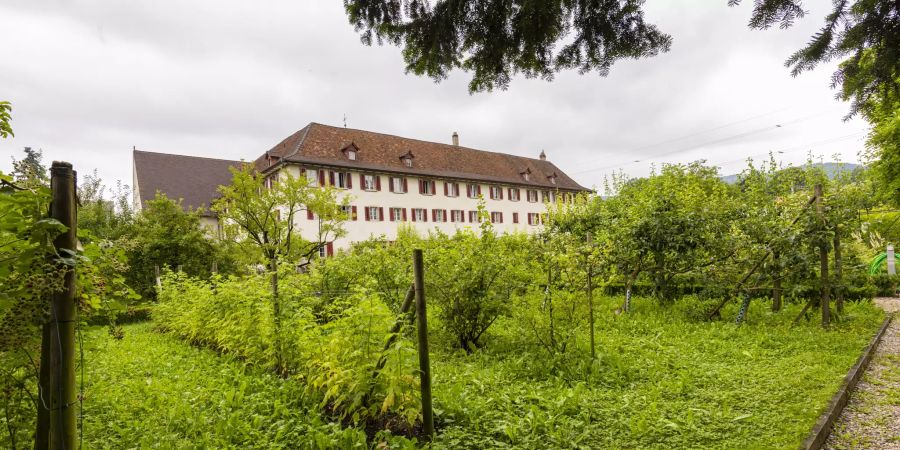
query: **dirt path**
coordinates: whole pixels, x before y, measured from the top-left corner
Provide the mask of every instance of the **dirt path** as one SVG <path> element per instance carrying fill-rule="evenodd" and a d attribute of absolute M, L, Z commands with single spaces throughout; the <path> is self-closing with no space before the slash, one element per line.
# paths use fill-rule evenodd
<path fill-rule="evenodd" d="M 875 300 L 885 311 L 897 313 L 879 346 L 867 370 L 850 399 L 849 403 L 837 423 L 825 446 L 828 449 L 859 449 L 900 450 L 900 298 L 879 298 Z"/>

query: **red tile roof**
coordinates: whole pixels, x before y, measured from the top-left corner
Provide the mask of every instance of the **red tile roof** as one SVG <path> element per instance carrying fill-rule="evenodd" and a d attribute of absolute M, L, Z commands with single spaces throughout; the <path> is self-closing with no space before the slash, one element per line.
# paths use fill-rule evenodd
<path fill-rule="evenodd" d="M 263 171 L 268 170 L 280 162 L 302 163 L 429 176 L 569 190 L 588 190 L 576 182 L 549 161 L 480 150 L 455 145 L 430 142 L 373 132 L 311 123 L 285 139 L 256 160 L 256 167 Z M 356 161 L 348 159 L 343 150 L 353 143 L 358 149 Z M 413 161 L 412 167 L 405 166 L 401 157 L 411 153 Z M 530 170 L 529 181 L 525 180 L 522 174 Z M 551 176 L 556 176 L 556 184 L 551 182 Z"/>

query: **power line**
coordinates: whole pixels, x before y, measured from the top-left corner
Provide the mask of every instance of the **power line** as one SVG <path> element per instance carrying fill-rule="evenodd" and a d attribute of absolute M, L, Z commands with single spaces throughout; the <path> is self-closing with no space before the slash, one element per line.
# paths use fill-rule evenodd
<path fill-rule="evenodd" d="M 864 131 L 854 133 L 850 134 L 804 144 L 780 150 L 775 150 L 751 155 L 741 158 L 715 163 L 715 164 L 719 165 L 742 161 L 754 157 L 767 155 L 771 153 L 776 154 L 783 154 L 810 149 L 811 148 L 825 144 L 849 139 L 867 133 Z"/>
<path fill-rule="evenodd" d="M 668 156 L 693 150 L 711 145 L 745 137 L 751 135 L 775 130 L 793 124 L 804 121 L 810 118 L 826 114 L 824 113 L 818 113 L 801 117 L 790 121 L 772 125 L 737 134 L 691 146 L 677 149 L 647 156 L 642 160 L 636 160 L 632 162 L 622 163 L 572 172 L 573 175 L 586 173 L 595 171 L 612 169 L 643 161 L 650 159 L 656 159 L 664 156 Z M 631 150 L 633 153 L 641 149 Z"/>

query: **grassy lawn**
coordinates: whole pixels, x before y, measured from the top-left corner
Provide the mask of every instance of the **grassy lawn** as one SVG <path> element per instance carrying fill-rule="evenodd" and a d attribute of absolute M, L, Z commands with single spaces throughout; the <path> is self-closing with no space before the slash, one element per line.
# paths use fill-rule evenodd
<path fill-rule="evenodd" d="M 496 323 L 487 348 L 472 355 L 442 351 L 441 337 L 436 335 L 432 355 L 434 393 L 439 433 L 435 448 L 797 448 L 879 325 L 883 314 L 868 303 L 850 304 L 841 321 L 826 332 L 819 329 L 817 318 L 793 328 L 787 326 L 800 309 L 795 305 L 773 315 L 762 302 L 752 307 L 747 325 L 737 327 L 727 320 L 711 323 L 690 319 L 691 313 L 678 305 L 662 309 L 649 300 L 637 300 L 633 314 L 618 316 L 612 314 L 613 299 L 604 299 L 597 315 L 599 359 L 590 364 L 583 343 L 563 355 L 550 355 L 513 324 Z M 86 332 L 85 443 L 94 448 L 250 448 L 365 448 L 365 433 L 333 424 L 311 409 L 298 381 L 280 379 L 231 358 L 189 346 L 176 338 L 154 332 L 152 323 L 127 326 L 125 339 L 116 342 L 101 329 Z M 403 445 L 401 438 L 395 439 L 392 449 Z M 734 304 L 724 317 L 734 317 Z"/>

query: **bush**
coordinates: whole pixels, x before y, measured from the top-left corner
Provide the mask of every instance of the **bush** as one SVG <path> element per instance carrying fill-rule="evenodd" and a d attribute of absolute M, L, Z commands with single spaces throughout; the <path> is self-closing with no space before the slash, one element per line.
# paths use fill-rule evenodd
<path fill-rule="evenodd" d="M 382 352 L 387 333 L 396 317 L 379 295 L 362 290 L 333 299 L 326 311 L 321 310 L 320 291 L 314 290 L 315 277 L 293 274 L 286 268 L 281 275 L 281 294 L 284 306 L 280 339 L 282 343 L 281 368 L 276 368 L 275 330 L 270 301 L 267 275 L 252 276 L 241 279 L 216 277 L 205 281 L 170 272 L 165 274 L 158 305 L 154 308 L 153 317 L 159 326 L 194 343 L 232 354 L 262 368 L 285 370 L 288 376 L 305 381 L 309 395 L 318 399 L 321 407 L 354 423 L 369 421 L 383 414 L 402 417 L 410 427 L 420 415 L 415 344 L 404 338 L 399 339 L 386 353 Z M 383 354 L 386 359 L 385 369 L 373 378 L 376 363 Z"/>
<path fill-rule="evenodd" d="M 900 284 L 900 275 L 890 275 L 884 273 L 880 274 L 872 275 L 870 279 L 876 288 L 878 296 L 885 296 L 892 297 L 897 295 L 897 289 Z"/>

